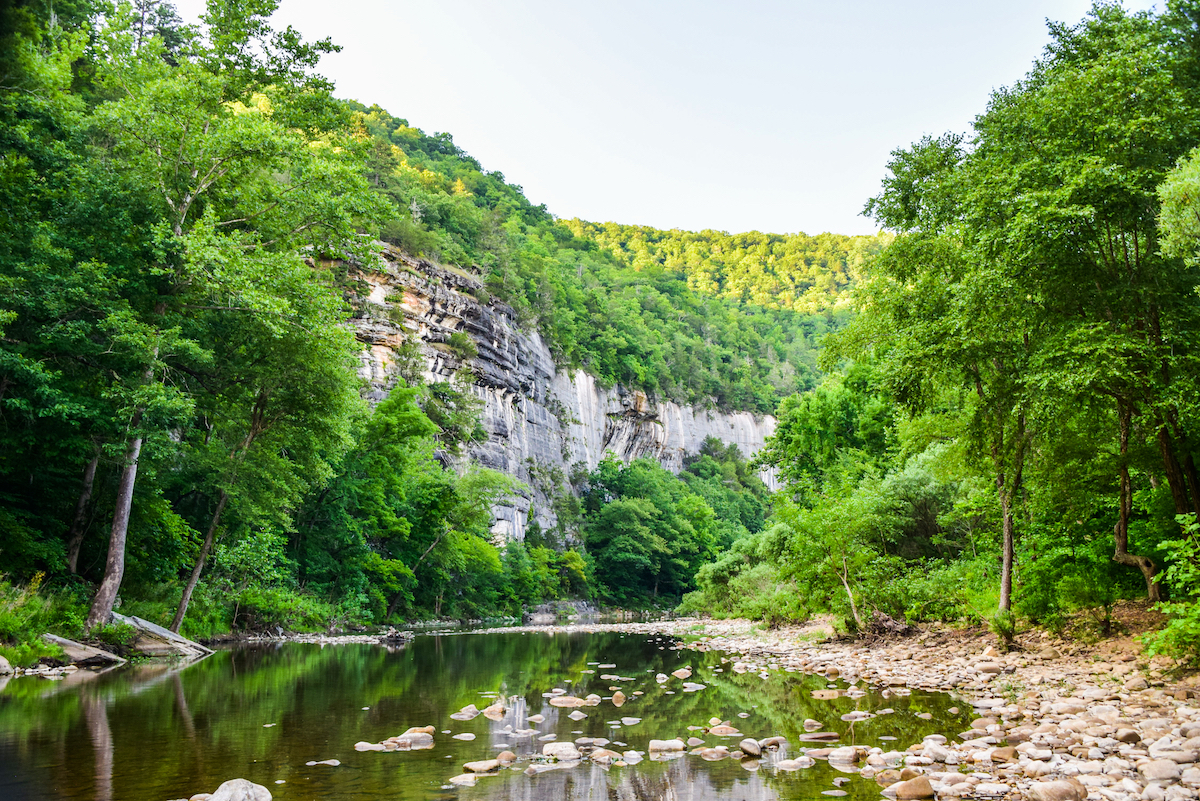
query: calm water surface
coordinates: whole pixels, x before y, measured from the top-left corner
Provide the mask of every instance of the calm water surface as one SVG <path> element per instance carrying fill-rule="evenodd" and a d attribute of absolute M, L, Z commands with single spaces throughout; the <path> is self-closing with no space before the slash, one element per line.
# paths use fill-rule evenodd
<path fill-rule="evenodd" d="M 428 634 L 395 651 L 372 645 L 283 645 L 239 647 L 187 666 L 154 663 L 124 667 L 100 675 L 82 671 L 58 683 L 26 676 L 0 685 L 0 800 L 15 801 L 94 799 L 101 801 L 164 801 L 212 791 L 227 778 L 244 777 L 270 788 L 276 799 L 389 799 L 482 801 L 486 799 L 639 799 L 817 799 L 844 775 L 823 762 L 799 772 L 776 771 L 768 758 L 754 771 L 731 759 L 709 763 L 696 756 L 604 769 L 589 763 L 528 778 L 519 769 L 480 779 L 475 788 L 447 786 L 464 762 L 491 758 L 505 747 L 521 755 L 541 752 L 540 735 L 554 733 L 560 741 L 586 736 L 616 740 L 613 750 L 646 750 L 650 738 L 689 737 L 688 728 L 721 716 L 750 737 L 789 736 L 788 757 L 799 756 L 803 721 L 810 717 L 843 734 L 840 743 L 902 749 L 929 733 L 952 735 L 966 728 L 970 714 L 949 715 L 954 699 L 937 693 L 888 698 L 874 691 L 861 698 L 814 699 L 812 693 L 832 686 L 822 677 L 778 672 L 765 680 L 753 673 L 736 675 L 720 653 L 675 649 L 672 638 L 630 634 L 572 634 L 556 633 Z M 425 724 L 438 728 L 434 749 L 408 752 L 356 752 L 356 741 L 377 742 Z M 619 710 L 609 701 L 582 709 L 589 717 L 575 722 L 542 695 L 557 687 L 581 697 L 593 692 L 610 699 L 616 685 L 630 698 Z M 470 703 L 484 709 L 496 694 L 512 699 L 505 720 L 452 721 L 449 715 Z M 654 676 L 686 665 L 707 689 L 685 693 L 678 678 L 660 686 Z M 879 786 L 853 775 L 842 788 L 853 801 L 879 798 Z M 854 710 L 876 711 L 895 710 L 852 725 L 839 717 Z M 505 734 L 505 726 L 538 728 L 538 735 L 518 739 Z M 707 744 L 735 747 L 740 738 L 705 737 Z M 339 759 L 341 766 L 305 766 L 308 761 Z M 545 714 L 543 724 L 526 724 L 523 715 Z M 454 740 L 450 734 L 475 733 L 474 741 Z M 625 680 L 600 679 L 613 673 Z"/>

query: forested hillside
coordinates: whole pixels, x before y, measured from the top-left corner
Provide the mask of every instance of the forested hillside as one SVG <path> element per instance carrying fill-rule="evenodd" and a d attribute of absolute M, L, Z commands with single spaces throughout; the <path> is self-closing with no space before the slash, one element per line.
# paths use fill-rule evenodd
<path fill-rule="evenodd" d="M 49 648 L 29 638 L 40 629 L 106 636 L 108 611 L 116 607 L 196 636 L 277 625 L 304 628 L 513 613 L 537 601 L 567 596 L 661 603 L 690 587 L 695 565 L 759 523 L 727 495 L 766 501 L 762 485 L 718 486 L 723 470 L 747 477 L 744 460 L 715 446 L 685 485 L 653 463 L 574 477 L 585 499 L 611 484 L 641 517 L 612 536 L 596 504 L 580 506 L 564 485 L 563 529 L 501 547 L 490 540 L 491 505 L 521 488 L 509 477 L 456 460 L 479 430 L 476 401 L 459 385 L 402 385 L 374 409 L 363 402 L 355 368 L 360 347 L 348 325 L 356 284 L 331 264 L 371 265 L 379 238 L 484 279 L 486 287 L 550 344 L 561 367 L 701 406 L 772 412 L 779 398 L 817 381 L 816 340 L 846 315 L 785 316 L 692 290 L 677 269 L 636 270 L 559 224 L 498 173 L 487 172 L 443 134 L 429 136 L 383 111 L 338 99 L 314 68 L 335 46 L 269 27 L 273 3 L 212 2 L 198 29 L 185 26 L 167 3 L 54 5 L 32 0 L 3 6 L 0 104 L 0 508 L 0 650 L 19 662 L 35 659 Z M 644 571 L 673 570 L 659 592 Z"/>
<path fill-rule="evenodd" d="M 1177 1 L 1157 15 L 1100 4 L 1078 25 L 1051 25 L 1051 44 L 1023 81 L 996 91 L 970 131 L 927 138 L 894 152 L 879 193 L 865 208 L 886 232 L 877 237 L 675 231 L 557 219 L 440 134 L 428 135 L 382 109 L 337 98 L 316 65 L 335 45 L 270 28 L 271 0 L 211 0 L 198 29 L 183 25 L 167 2 L 107 5 L 23 0 L 0 7 L 0 567 L 0 653 L 25 664 L 54 651 L 32 635 L 44 629 L 119 641 L 107 619 L 116 607 L 198 636 L 268 627 L 314 628 L 502 615 L 557 597 L 662 607 L 783 622 L 833 611 L 849 629 L 869 627 L 877 612 L 901 619 L 990 623 L 1003 638 L 1030 621 L 1060 629 L 1084 617 L 1106 632 L 1116 601 L 1149 597 L 1173 620 L 1154 646 L 1196 656 L 1200 636 L 1200 341 L 1200 3 Z M 559 367 L 692 406 L 777 414 L 776 435 L 754 461 L 712 439 L 675 475 L 644 459 L 550 476 L 560 527 L 505 544 L 490 541 L 491 506 L 522 487 L 461 457 L 480 429 L 468 384 L 423 385 L 414 371 L 373 408 L 363 400 L 352 320 L 359 289 L 346 266 L 377 264 L 379 240 L 482 281 L 478 300 L 510 305 L 523 328 L 544 338 Z M 756 468 L 775 468 L 784 488 L 769 494 Z"/>
<path fill-rule="evenodd" d="M 513 306 L 522 322 L 540 331 L 561 366 L 585 369 L 606 383 L 620 383 L 687 404 L 770 413 L 781 398 L 814 385 L 819 376 L 815 357 L 821 335 L 843 324 L 848 314 L 846 289 L 856 268 L 881 242 L 871 237 L 692 234 L 556 221 L 544 208 L 534 206 L 498 172 L 487 172 L 445 134 L 430 136 L 382 110 L 351 103 L 350 107 L 372 137 L 366 175 L 395 213 L 382 224 L 382 238 L 412 253 L 478 271 L 491 292 Z M 658 242 L 653 254 L 625 240 L 634 230 L 636 242 Z"/>
<path fill-rule="evenodd" d="M 800 618 L 819 609 L 842 613 L 850 627 L 868 625 L 875 610 L 904 620 L 987 620 L 1006 638 L 1025 620 L 1058 629 L 1082 612 L 1107 634 L 1114 602 L 1124 598 L 1163 599 L 1174 620 L 1154 646 L 1197 656 L 1200 639 L 1200 482 L 1196 467 L 1199 440 L 1200 220 L 1200 5 L 1179 1 L 1159 16 L 1101 3 L 1077 25 L 1051 25 L 1052 42 L 1022 82 L 996 91 L 969 133 L 929 137 L 894 152 L 880 193 L 865 209 L 897 238 L 869 264 L 853 295 L 857 314 L 850 326 L 826 339 L 825 365 L 842 364 L 815 389 L 782 402 L 778 434 L 761 459 L 779 468 L 788 485 L 768 526 L 700 570 L 698 592 L 684 606 L 743 614 L 762 596 L 778 595 L 768 614 L 775 619 Z"/>

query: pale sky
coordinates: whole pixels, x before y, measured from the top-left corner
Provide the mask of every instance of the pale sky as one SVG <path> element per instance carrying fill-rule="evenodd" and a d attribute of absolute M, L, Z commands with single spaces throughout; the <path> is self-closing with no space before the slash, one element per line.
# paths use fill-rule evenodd
<path fill-rule="evenodd" d="M 557 216 L 695 230 L 870 233 L 874 223 L 859 215 L 866 200 L 877 193 L 890 152 L 929 134 L 968 130 L 973 117 L 984 110 L 991 90 L 1020 80 L 1047 42 L 1046 18 L 1077 23 L 1091 6 L 1090 0 L 1011 0 L 985 3 L 968 0 L 751 1 L 719 3 L 704 0 L 621 2 L 433 0 L 282 0 L 276 26 L 292 25 L 309 39 L 330 37 L 344 50 L 323 60 L 320 72 L 336 82 L 338 96 L 376 104 L 429 133 L 445 131 L 488 170 L 497 170 Z M 195 22 L 204 0 L 181 0 L 179 13 Z M 1126 0 L 1129 9 L 1151 8 L 1151 0 Z"/>

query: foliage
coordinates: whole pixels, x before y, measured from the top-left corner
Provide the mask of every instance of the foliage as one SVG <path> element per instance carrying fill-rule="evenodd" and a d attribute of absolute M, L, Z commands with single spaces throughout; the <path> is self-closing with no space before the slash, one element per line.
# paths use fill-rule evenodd
<path fill-rule="evenodd" d="M 656 603 L 661 596 L 677 599 L 693 588 L 699 566 L 741 537 L 761 529 L 767 492 L 735 446 L 726 446 L 709 438 L 696 458 L 689 460 L 680 480 L 651 460 L 638 459 L 625 466 L 609 454 L 586 478 L 582 491 L 584 536 L 602 597 L 623 604 Z"/>
<path fill-rule="evenodd" d="M 1163 578 L 1172 587 L 1173 595 L 1171 601 L 1160 605 L 1160 610 L 1171 616 L 1167 626 L 1160 632 L 1149 637 L 1148 643 L 1151 654 L 1164 653 L 1194 665 L 1200 661 L 1200 526 L 1191 517 L 1179 516 L 1185 532 L 1185 537 L 1164 542 L 1164 546 L 1174 557 Z"/>
<path fill-rule="evenodd" d="M 543 207 L 535 207 L 498 172 L 487 172 L 446 134 L 429 135 L 376 106 L 347 103 L 374 140 L 367 162 L 369 181 L 390 202 L 396 216 L 383 224 L 383 238 L 410 252 L 475 270 L 485 279 L 488 291 L 513 306 L 523 324 L 536 325 L 561 366 L 585 369 L 606 384 L 622 383 L 658 396 L 692 404 L 770 413 L 781 398 L 812 385 L 817 377 L 816 352 L 821 335 L 843 324 L 848 315 L 844 293 L 860 263 L 885 240 L 872 237 L 731 235 L 708 231 L 698 234 L 569 221 L 556 223 Z M 448 343 L 455 350 L 466 341 Z"/>

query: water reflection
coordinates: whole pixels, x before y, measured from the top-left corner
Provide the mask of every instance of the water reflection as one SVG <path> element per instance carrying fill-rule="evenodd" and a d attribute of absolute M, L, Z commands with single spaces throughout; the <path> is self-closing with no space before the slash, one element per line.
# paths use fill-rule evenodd
<path fill-rule="evenodd" d="M 824 677 L 777 674 L 768 679 L 731 672 L 719 654 L 673 650 L 671 639 L 619 634 L 504 634 L 421 636 L 401 650 L 368 645 L 269 644 L 222 651 L 196 664 L 149 663 L 96 672 L 81 671 L 60 682 L 21 677 L 0 692 L 0 797 L 19 799 L 165 799 L 212 791 L 224 780 L 240 776 L 269 787 L 278 799 L 631 799 L 754 800 L 808 798 L 830 788 L 839 773 L 825 762 L 795 773 L 776 770 L 778 760 L 827 743 L 801 741 L 806 717 L 841 735 L 838 743 L 904 747 L 931 732 L 959 732 L 967 721 L 947 719 L 947 696 L 885 697 L 875 692 L 829 693 Z M 696 755 L 609 769 L 589 762 L 528 777 L 523 771 L 550 739 L 602 738 L 613 751 L 646 751 L 650 739 L 701 737 L 708 744 L 735 748 L 742 736 L 759 738 L 784 734 L 792 745 L 757 762 L 705 761 Z M 357 752 L 355 742 L 378 743 L 415 726 L 435 725 L 435 747 L 425 751 Z M 480 778 L 473 788 L 448 785 L 465 762 L 492 758 L 503 749 L 522 756 L 513 769 Z M 481 709 L 499 701 L 505 706 L 499 719 L 452 720 L 449 715 L 473 703 Z M 592 693 L 606 700 L 574 710 L 550 704 L 551 690 L 583 698 Z M 684 693 L 682 680 L 654 680 L 687 664 L 706 689 Z M 745 733 L 721 738 L 695 730 L 716 716 Z M 852 799 L 878 799 L 878 786 L 855 777 L 844 788 Z M 862 720 L 848 713 L 895 710 Z M 616 688 L 627 698 L 618 710 L 611 700 Z M 339 766 L 305 764 L 337 758 Z M 475 735 L 470 741 L 452 739 L 459 733 Z M 934 721 L 920 720 L 917 713 L 933 713 Z"/>

